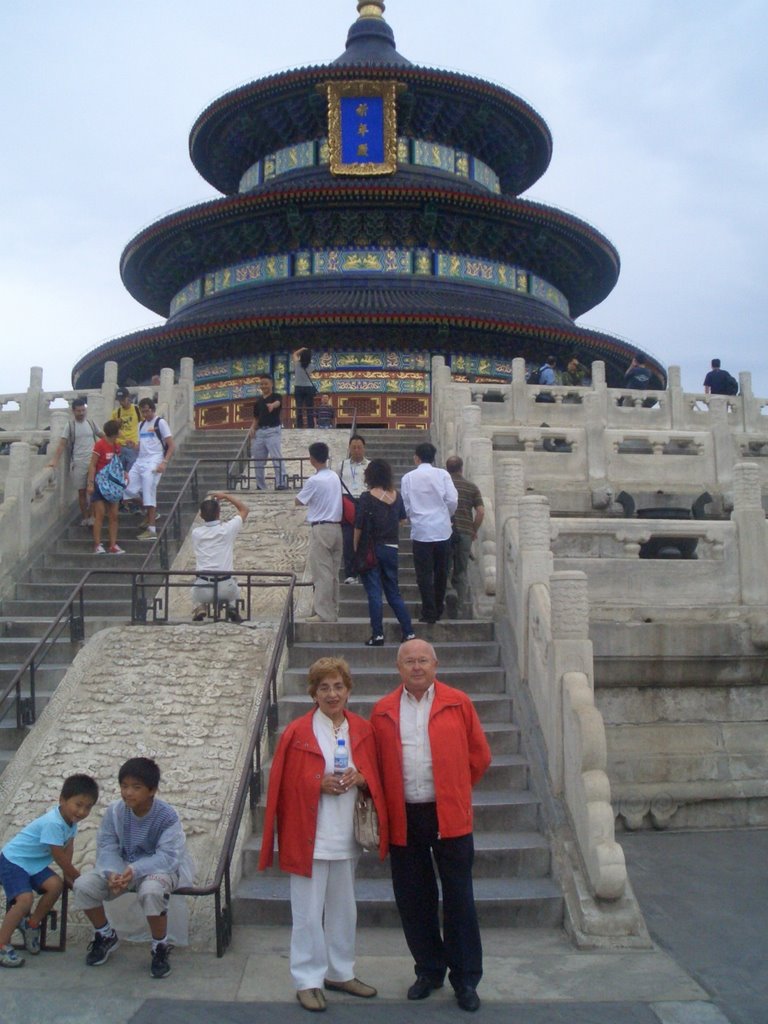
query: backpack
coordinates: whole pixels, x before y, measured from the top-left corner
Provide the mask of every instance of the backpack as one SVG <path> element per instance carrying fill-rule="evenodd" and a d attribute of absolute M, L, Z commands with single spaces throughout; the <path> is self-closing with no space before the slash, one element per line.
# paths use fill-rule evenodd
<path fill-rule="evenodd" d="M 125 488 L 127 484 L 127 479 L 122 460 L 119 454 L 115 454 L 112 459 L 95 475 L 95 484 L 105 501 L 112 503 L 117 502 L 122 499 Z"/>
<path fill-rule="evenodd" d="M 168 446 L 165 438 L 163 438 L 159 430 L 159 424 L 162 422 L 168 424 L 160 415 L 154 417 L 154 431 L 157 438 L 161 443 L 164 455 L 167 455 Z"/>
<path fill-rule="evenodd" d="M 724 394 L 731 396 L 737 396 L 739 391 L 739 386 L 738 382 L 731 374 L 726 371 L 726 376 L 727 378 L 724 385 Z"/>
<path fill-rule="evenodd" d="M 533 385 L 538 385 L 540 382 L 540 377 L 543 366 L 541 367 L 535 368 L 530 371 L 527 378 L 527 383 Z"/>

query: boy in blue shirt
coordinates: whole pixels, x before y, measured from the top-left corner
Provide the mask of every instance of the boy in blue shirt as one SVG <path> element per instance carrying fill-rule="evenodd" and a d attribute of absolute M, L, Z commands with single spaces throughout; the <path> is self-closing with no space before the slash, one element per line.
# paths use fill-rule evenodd
<path fill-rule="evenodd" d="M 0 854 L 0 879 L 6 895 L 6 915 L 0 930 L 0 965 L 6 967 L 21 967 L 25 961 L 11 945 L 11 938 L 17 927 L 22 933 L 26 950 L 33 955 L 39 954 L 42 923 L 63 890 L 62 880 L 48 867 L 53 860 L 60 867 L 67 883 L 73 885 L 79 874 L 72 862 L 73 846 L 78 824 L 88 816 L 99 795 L 97 782 L 88 775 L 75 774 L 64 781 L 57 806 L 27 825 L 7 843 Z M 34 893 L 42 895 L 33 911 Z"/>
<path fill-rule="evenodd" d="M 118 934 L 107 920 L 103 904 L 130 891 L 135 892 L 148 923 L 152 939 L 151 977 L 160 979 L 170 973 L 169 946 L 166 940 L 169 898 L 175 888 L 192 883 L 194 874 L 186 847 L 184 831 L 176 809 L 156 796 L 160 780 L 160 769 L 153 759 L 137 756 L 124 763 L 117 774 L 122 798 L 109 805 L 99 826 L 95 869 L 80 876 L 74 886 L 75 906 L 83 910 L 96 931 L 88 949 L 85 962 L 89 966 L 103 965 L 119 943 Z"/>

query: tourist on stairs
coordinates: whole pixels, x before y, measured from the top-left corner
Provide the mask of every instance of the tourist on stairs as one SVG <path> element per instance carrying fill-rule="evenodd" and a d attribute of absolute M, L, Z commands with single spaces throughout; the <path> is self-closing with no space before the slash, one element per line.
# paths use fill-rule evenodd
<path fill-rule="evenodd" d="M 366 642 L 367 646 L 382 646 L 384 642 L 382 590 L 399 623 L 403 642 L 414 638 L 410 614 L 400 593 L 398 581 L 398 553 L 399 525 L 407 519 L 402 497 L 394 487 L 392 468 L 385 459 L 373 459 L 367 465 L 363 476 L 368 490 L 362 493 L 357 504 L 354 538 L 354 546 L 357 557 L 357 570 L 361 576 L 367 595 L 372 634 Z M 375 555 L 375 565 L 366 566 L 366 555 L 370 547 Z"/>
<path fill-rule="evenodd" d="M 370 791 L 380 818 L 380 857 L 385 857 L 387 845 L 386 818 L 372 730 L 368 722 L 346 709 L 352 682 L 347 663 L 342 658 L 324 657 L 310 665 L 307 689 L 316 707 L 287 726 L 279 742 L 270 771 L 259 870 L 272 866 L 274 834 L 277 828 L 279 867 L 289 874 L 292 921 L 290 968 L 301 1007 L 315 1013 L 327 1009 L 323 989 L 365 998 L 375 997 L 377 990 L 355 978 L 356 904 L 354 890 L 355 871 L 361 850 L 354 837 L 353 814 L 359 791 Z"/>

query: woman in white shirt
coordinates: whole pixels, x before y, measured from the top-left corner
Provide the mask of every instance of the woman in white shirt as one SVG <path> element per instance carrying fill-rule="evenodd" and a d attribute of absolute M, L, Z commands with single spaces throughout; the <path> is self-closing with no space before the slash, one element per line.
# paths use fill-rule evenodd
<path fill-rule="evenodd" d="M 309 668 L 308 691 L 316 707 L 286 727 L 271 765 L 259 869 L 272 865 L 275 825 L 277 829 L 279 866 L 290 874 L 292 923 L 290 968 L 301 1007 L 319 1013 L 327 1008 L 323 988 L 369 999 L 377 994 L 377 990 L 354 977 L 356 914 L 354 875 L 361 850 L 354 839 L 353 816 L 358 790 L 369 790 L 380 817 L 380 857 L 386 856 L 388 845 L 384 801 L 379 778 L 374 739 L 369 723 L 346 708 L 352 681 L 347 663 L 341 658 L 323 657 Z M 347 767 L 333 770 L 339 747 L 346 749 Z"/>

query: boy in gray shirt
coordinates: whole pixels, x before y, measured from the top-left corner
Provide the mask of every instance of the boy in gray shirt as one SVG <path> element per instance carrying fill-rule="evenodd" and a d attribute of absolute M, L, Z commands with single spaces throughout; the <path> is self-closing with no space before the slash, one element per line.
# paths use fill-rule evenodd
<path fill-rule="evenodd" d="M 122 798 L 109 805 L 98 830 L 96 869 L 79 876 L 75 883 L 75 907 L 83 910 L 96 931 L 88 949 L 85 963 L 89 966 L 101 966 L 119 945 L 118 935 L 107 919 L 103 904 L 128 892 L 136 892 L 152 936 L 151 977 L 160 979 L 170 973 L 169 948 L 167 941 L 167 914 L 170 895 L 177 886 L 191 883 L 193 874 L 182 825 L 176 810 L 156 796 L 160 780 L 160 768 L 150 758 L 136 757 L 124 763 L 117 774 Z"/>

